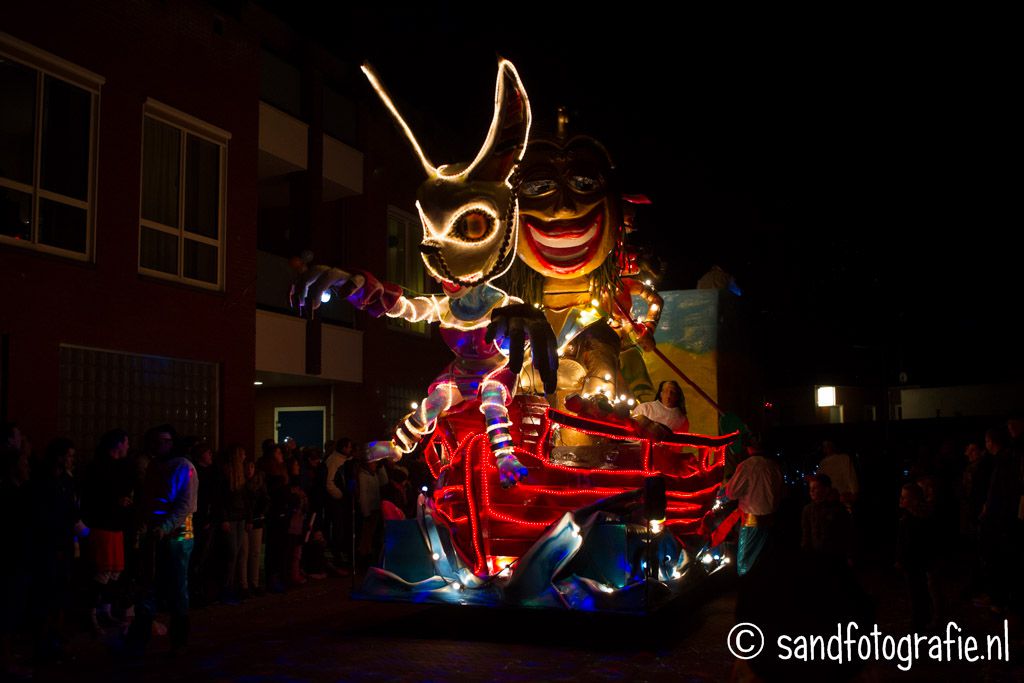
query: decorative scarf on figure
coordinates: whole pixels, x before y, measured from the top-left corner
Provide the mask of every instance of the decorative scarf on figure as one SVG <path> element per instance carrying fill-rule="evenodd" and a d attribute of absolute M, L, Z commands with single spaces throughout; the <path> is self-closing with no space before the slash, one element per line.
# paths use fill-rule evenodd
<path fill-rule="evenodd" d="M 515 392 L 527 341 L 532 345 L 533 365 L 541 371 L 550 394 L 554 390 L 557 356 L 550 327 L 539 312 L 489 283 L 509 269 L 517 253 L 518 201 L 514 175 L 527 147 L 531 112 L 526 92 L 512 63 L 500 59 L 496 89 L 494 117 L 485 142 L 473 162 L 436 166 L 430 161 L 373 71 L 366 65 L 362 69 L 411 144 L 428 176 L 418 191 L 416 204 L 425 233 L 419 250 L 429 273 L 442 284 L 444 295 L 405 296 L 400 286 L 381 282 L 366 272 L 348 273 L 336 268 L 315 266 L 303 271 L 291 295 L 318 307 L 322 292 L 331 288 L 371 315 L 397 317 L 414 322 L 439 322 L 443 339 L 456 358 L 430 386 L 428 394 L 398 427 L 392 441 L 371 443 L 371 457 L 402 457 L 434 430 L 438 418 L 466 400 L 479 399 L 489 440 L 503 485 L 513 485 L 528 473 L 514 455 L 507 408 Z"/>

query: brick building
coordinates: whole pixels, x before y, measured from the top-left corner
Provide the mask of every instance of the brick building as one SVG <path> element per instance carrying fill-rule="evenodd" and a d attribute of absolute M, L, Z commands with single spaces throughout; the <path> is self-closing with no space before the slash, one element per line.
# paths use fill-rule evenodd
<path fill-rule="evenodd" d="M 286 311 L 287 257 L 311 249 L 319 262 L 354 265 L 422 290 L 412 198 L 418 179 L 411 156 L 376 104 L 356 69 L 306 41 L 265 10 L 244 4 L 136 1 L 71 5 L 42 2 L 7 11 L 0 43 L 0 75 L 5 93 L 0 124 L 0 329 L 3 338 L 0 395 L 4 415 L 19 421 L 38 446 L 56 435 L 69 435 L 88 453 L 100 432 L 121 425 L 137 439 L 146 427 L 169 420 L 182 432 L 253 447 L 264 437 L 283 437 L 276 425 L 294 407 L 323 417 L 319 437 L 380 438 L 409 400 L 416 400 L 447 353 L 430 332 L 368 319 L 338 301 L 323 307 L 321 374 L 306 373 L 306 324 Z"/>

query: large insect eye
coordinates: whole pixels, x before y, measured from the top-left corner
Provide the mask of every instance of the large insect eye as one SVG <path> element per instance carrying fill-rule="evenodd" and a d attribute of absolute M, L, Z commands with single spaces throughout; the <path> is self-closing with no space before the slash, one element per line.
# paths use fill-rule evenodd
<path fill-rule="evenodd" d="M 486 212 L 475 210 L 467 212 L 458 218 L 454 226 L 453 230 L 456 236 L 464 241 L 473 242 L 481 241 L 491 234 L 494 228 L 494 218 Z"/>
<path fill-rule="evenodd" d="M 557 185 L 555 181 L 550 179 L 536 179 L 524 181 L 520 186 L 520 193 L 525 196 L 530 197 L 535 197 L 547 194 L 557 189 Z"/>
<path fill-rule="evenodd" d="M 599 175 L 593 176 L 586 174 L 574 174 L 569 176 L 568 181 L 569 185 L 578 192 L 585 193 L 594 192 L 602 187 L 602 179 Z"/>

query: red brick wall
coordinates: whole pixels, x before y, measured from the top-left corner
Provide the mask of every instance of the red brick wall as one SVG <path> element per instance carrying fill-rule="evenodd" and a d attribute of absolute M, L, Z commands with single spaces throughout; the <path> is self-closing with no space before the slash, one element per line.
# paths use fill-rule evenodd
<path fill-rule="evenodd" d="M 84 264 L 0 245 L 0 330 L 10 335 L 10 412 L 39 445 L 57 434 L 58 348 L 61 343 L 221 363 L 220 442 L 238 441 L 251 446 L 253 423 L 255 233 L 259 71 L 258 39 L 231 19 L 223 20 L 223 36 L 214 32 L 215 11 L 198 2 L 97 2 L 72 4 L 43 1 L 6 9 L 4 30 L 15 37 L 103 76 L 99 120 L 95 263 Z M 148 96 L 232 133 L 227 158 L 226 289 L 212 292 L 139 276 L 137 270 L 140 176 L 143 105 Z"/>

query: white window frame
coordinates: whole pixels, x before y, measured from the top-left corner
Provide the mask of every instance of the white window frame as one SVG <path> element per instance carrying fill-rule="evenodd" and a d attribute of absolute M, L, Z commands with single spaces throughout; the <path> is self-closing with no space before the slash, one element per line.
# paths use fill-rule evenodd
<path fill-rule="evenodd" d="M 145 275 L 217 291 L 223 291 L 225 282 L 227 211 L 227 180 L 228 144 L 232 134 L 149 97 L 144 105 L 140 141 L 139 211 L 138 272 Z M 178 226 L 173 226 L 143 218 L 142 214 L 145 159 L 145 123 L 146 117 L 180 131 L 179 169 Z M 218 180 L 219 204 L 217 217 L 218 225 L 218 239 L 212 239 L 186 230 L 184 225 L 185 217 L 185 204 L 186 147 L 188 134 L 218 146 L 219 152 L 219 176 Z M 174 235 L 178 241 L 177 274 L 142 267 L 142 228 Z M 184 245 L 186 237 L 190 240 L 216 247 L 218 251 L 216 284 L 184 276 Z"/>
<path fill-rule="evenodd" d="M 0 234 L 0 244 L 11 245 L 83 261 L 93 261 L 95 257 L 95 227 L 100 90 L 106 78 L 0 31 L 0 56 L 37 71 L 33 153 L 33 181 L 31 185 L 0 177 L 0 186 L 32 195 L 32 228 L 30 242 Z M 44 81 L 46 75 L 84 90 L 90 94 L 90 122 L 86 201 L 40 188 Z M 39 208 L 40 198 L 86 210 L 86 239 L 85 252 L 74 251 L 39 242 Z"/>

